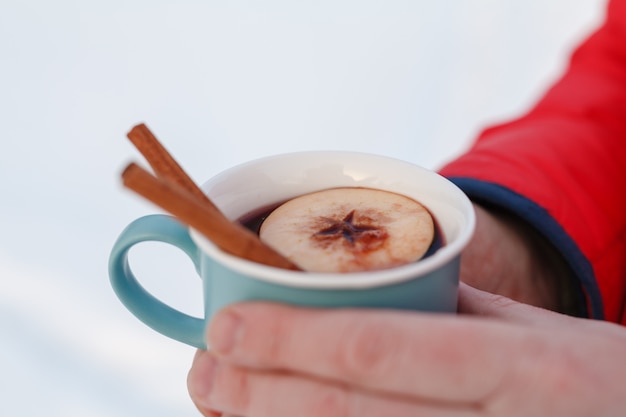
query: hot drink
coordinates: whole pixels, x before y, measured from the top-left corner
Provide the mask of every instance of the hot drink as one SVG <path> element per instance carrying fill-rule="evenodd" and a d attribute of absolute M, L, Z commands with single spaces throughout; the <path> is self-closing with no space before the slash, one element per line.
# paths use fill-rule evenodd
<path fill-rule="evenodd" d="M 109 274 L 113 288 L 126 307 L 149 326 L 165 335 L 205 350 L 206 327 L 216 312 L 231 304 L 253 300 L 323 308 L 374 308 L 453 313 L 457 311 L 460 256 L 473 234 L 475 219 L 472 203 L 462 191 L 437 173 L 402 161 L 374 155 L 335 151 L 290 153 L 259 159 L 228 169 L 204 184 L 201 191 L 215 203 L 214 207 L 206 205 L 186 187 L 174 194 L 169 176 L 161 182 L 146 171 L 150 181 L 141 181 L 132 189 L 159 196 L 153 200 L 174 215 L 154 214 L 137 219 L 126 227 L 114 244 L 109 261 Z M 165 242 L 181 249 L 189 256 L 202 280 L 203 316 L 195 318 L 177 311 L 147 292 L 133 273 L 129 263 L 129 249 L 144 241 Z M 157 176 L 170 171 L 154 168 Z M 240 219 L 239 225 L 230 219 Z M 176 210 L 170 208 L 177 201 Z"/>

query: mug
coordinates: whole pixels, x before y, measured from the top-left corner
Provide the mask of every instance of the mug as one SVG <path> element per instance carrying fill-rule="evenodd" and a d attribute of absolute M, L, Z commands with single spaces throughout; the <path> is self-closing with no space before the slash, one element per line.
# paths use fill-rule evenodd
<path fill-rule="evenodd" d="M 205 328 L 216 311 L 232 303 L 247 301 L 266 301 L 321 308 L 339 308 L 350 307 L 398 309 L 450 313 L 456 313 L 459 278 L 460 254 L 470 239 L 475 226 L 475 215 L 471 202 L 459 188 L 435 172 L 398 159 L 369 154 L 343 151 L 308 151 L 265 157 L 226 170 L 203 185 L 203 190 L 229 219 L 235 221 L 254 211 L 311 192 L 340 187 L 365 187 L 395 192 L 416 200 L 428 209 L 440 231 L 444 245 L 432 255 L 413 263 L 384 270 L 343 273 L 320 273 L 286 270 L 258 264 L 223 252 L 198 232 L 180 223 L 173 217 L 159 214 L 146 216 L 133 221 L 121 234 L 113 246 L 109 262 L 110 280 L 116 295 L 133 314 L 147 325 L 166 336 L 201 349 L 207 349 L 204 339 Z M 189 256 L 203 282 L 204 318 L 192 317 L 167 305 L 153 296 L 140 285 L 129 266 L 128 253 L 131 247 L 145 241 L 165 242 L 181 249 Z"/>

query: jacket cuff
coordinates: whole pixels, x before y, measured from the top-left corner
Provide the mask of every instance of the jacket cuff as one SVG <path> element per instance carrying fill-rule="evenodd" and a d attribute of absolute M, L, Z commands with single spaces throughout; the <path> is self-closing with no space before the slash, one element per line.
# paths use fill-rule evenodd
<path fill-rule="evenodd" d="M 448 177 L 448 179 L 461 189 L 471 199 L 477 203 L 483 203 L 498 207 L 514 214 L 533 228 L 551 244 L 552 244 L 561 255 L 578 281 L 583 292 L 577 291 L 582 304 L 586 309 L 586 316 L 595 319 L 604 319 L 604 312 L 602 299 L 592 266 L 574 241 L 557 221 L 546 210 L 530 199 L 498 184 L 466 177 Z"/>

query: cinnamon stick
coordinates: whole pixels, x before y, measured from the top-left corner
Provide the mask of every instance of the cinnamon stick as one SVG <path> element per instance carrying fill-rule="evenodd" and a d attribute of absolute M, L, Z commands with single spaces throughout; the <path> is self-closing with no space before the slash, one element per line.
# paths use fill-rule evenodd
<path fill-rule="evenodd" d="M 131 162 L 122 173 L 123 184 L 127 187 L 175 216 L 184 223 L 200 232 L 222 250 L 236 256 L 266 265 L 293 270 L 300 270 L 297 266 L 261 241 L 258 236 L 241 225 L 230 221 L 220 212 L 213 209 L 187 189 L 168 179 L 156 177 L 136 164 Z"/>
<path fill-rule="evenodd" d="M 129 139 L 146 159 L 157 176 L 165 178 L 181 186 L 198 198 L 204 201 L 217 210 L 218 210 L 206 195 L 194 182 L 176 161 L 145 124 L 142 123 L 135 126 L 128 132 L 127 136 Z"/>

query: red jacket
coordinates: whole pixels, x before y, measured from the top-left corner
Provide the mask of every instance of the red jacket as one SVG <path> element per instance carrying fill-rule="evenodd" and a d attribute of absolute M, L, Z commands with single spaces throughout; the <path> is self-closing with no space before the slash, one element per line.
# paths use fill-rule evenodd
<path fill-rule="evenodd" d="M 527 114 L 516 120 L 485 130 L 467 153 L 445 166 L 441 171 L 475 200 L 496 204 L 515 213 L 542 233 L 564 256 L 579 281 L 586 296 L 589 316 L 626 324 L 626 28 L 626 0 L 610 0 L 605 23 L 573 53 L 568 69 L 562 77 Z"/>

